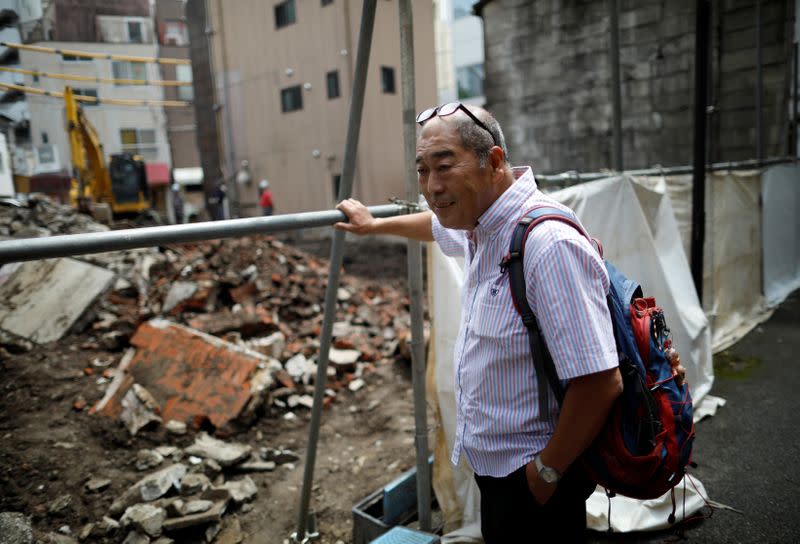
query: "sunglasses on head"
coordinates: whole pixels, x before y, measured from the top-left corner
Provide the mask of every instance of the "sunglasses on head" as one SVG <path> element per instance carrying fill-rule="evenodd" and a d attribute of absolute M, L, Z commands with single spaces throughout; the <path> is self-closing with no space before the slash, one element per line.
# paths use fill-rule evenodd
<path fill-rule="evenodd" d="M 488 127 L 463 104 L 460 102 L 453 102 L 426 109 L 417 115 L 416 122 L 421 126 L 427 121 L 436 116 L 443 117 L 451 115 L 460 110 L 464 112 L 480 127 L 487 131 L 491 137 L 495 146 L 499 146 L 494 135 Z"/>

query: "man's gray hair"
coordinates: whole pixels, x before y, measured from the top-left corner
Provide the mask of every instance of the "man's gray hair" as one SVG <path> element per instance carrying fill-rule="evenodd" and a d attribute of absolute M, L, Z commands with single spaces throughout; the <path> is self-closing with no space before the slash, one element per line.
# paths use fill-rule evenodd
<path fill-rule="evenodd" d="M 503 132 L 497 120 L 488 112 L 481 108 L 465 105 L 470 111 L 486 125 L 494 138 L 493 142 L 491 135 L 461 111 L 461 115 L 455 116 L 456 128 L 460 136 L 463 146 L 476 154 L 479 160 L 480 167 L 484 168 L 488 162 L 489 153 L 496 141 L 498 146 L 503 150 L 505 163 L 509 166 L 511 163 Z"/>

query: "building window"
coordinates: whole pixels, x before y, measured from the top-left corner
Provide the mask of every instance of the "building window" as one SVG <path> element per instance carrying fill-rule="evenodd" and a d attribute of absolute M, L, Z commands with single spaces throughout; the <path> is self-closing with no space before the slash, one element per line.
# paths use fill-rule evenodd
<path fill-rule="evenodd" d="M 176 80 L 183 82 L 193 82 L 192 70 L 190 65 L 176 65 Z M 191 101 L 193 100 L 193 85 L 183 85 L 177 87 L 178 91 L 178 96 L 180 100 Z"/>
<path fill-rule="evenodd" d="M 66 54 L 62 54 L 62 60 L 66 62 L 90 62 L 94 59 L 90 58 L 77 56 Z"/>
<path fill-rule="evenodd" d="M 112 61 L 113 78 L 121 80 L 147 80 L 147 73 L 145 64 L 137 62 L 121 61 Z M 120 86 L 129 85 L 132 83 L 122 82 L 115 82 L 115 86 Z"/>
<path fill-rule="evenodd" d="M 321 5 L 324 6 L 329 5 L 333 3 L 333 0 L 321 0 Z"/>
<path fill-rule="evenodd" d="M 142 23 L 139 21 L 128 21 L 127 25 L 128 29 L 128 35 L 130 43 L 143 43 Z"/>
<path fill-rule="evenodd" d="M 395 81 L 395 73 L 394 68 L 383 66 L 381 68 L 381 74 L 382 92 L 386 94 L 396 94 Z"/>
<path fill-rule="evenodd" d="M 285 0 L 274 7 L 276 28 L 281 28 L 296 22 L 295 0 Z"/>
<path fill-rule="evenodd" d="M 75 88 L 73 91 L 75 95 L 89 96 L 90 97 L 98 98 L 98 93 L 96 89 L 86 89 Z M 87 100 L 79 102 L 84 106 L 98 106 L 98 100 Z"/>
<path fill-rule="evenodd" d="M 161 22 L 159 30 L 160 32 L 160 44 L 167 46 L 189 46 L 188 29 L 186 24 L 184 21 L 176 20 L 168 20 Z"/>
<path fill-rule="evenodd" d="M 331 71 L 326 74 L 327 88 L 327 92 L 329 100 L 330 99 L 338 98 L 340 95 L 339 80 L 338 71 Z"/>
<path fill-rule="evenodd" d="M 154 160 L 158 158 L 158 149 L 156 145 L 156 139 L 155 130 L 149 129 L 126 128 L 120 130 L 120 135 L 122 151 L 136 155 L 140 155 L 145 159 Z"/>
<path fill-rule="evenodd" d="M 42 144 L 48 144 L 49 142 L 49 140 L 48 133 L 43 131 L 41 133 Z"/>
<path fill-rule="evenodd" d="M 479 96 L 483 96 L 484 67 L 482 63 L 456 68 L 457 75 L 458 99 L 465 99 Z"/>
<path fill-rule="evenodd" d="M 284 113 L 299 110 L 303 108 L 301 86 L 298 85 L 281 90 L 281 98 L 282 110 Z"/>
<path fill-rule="evenodd" d="M 332 177 L 334 199 L 338 201 L 339 197 L 339 193 L 341 182 L 341 174 L 334 174 Z"/>

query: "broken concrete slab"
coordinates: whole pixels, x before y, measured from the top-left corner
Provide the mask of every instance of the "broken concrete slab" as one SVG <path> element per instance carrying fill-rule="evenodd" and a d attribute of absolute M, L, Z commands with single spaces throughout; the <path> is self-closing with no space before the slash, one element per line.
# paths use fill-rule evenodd
<path fill-rule="evenodd" d="M 210 436 L 206 433 L 201 433 L 195 440 L 194 444 L 184 450 L 186 454 L 193 455 L 217 461 L 221 466 L 225 467 L 234 465 L 248 458 L 252 450 L 252 446 L 236 443 L 228 443 Z"/>
<path fill-rule="evenodd" d="M 131 344 L 138 349 L 128 363 L 124 377 L 119 379 L 117 384 L 96 407 L 95 411 L 111 417 L 119 417 L 122 408 L 121 401 L 134 382 L 146 387 L 157 402 L 162 419 L 181 421 L 198 427 L 206 420 L 217 428 L 223 427 L 246 412 L 253 412 L 261 402 L 268 386 L 263 375 L 258 375 L 258 383 L 252 383 L 260 369 L 269 367 L 272 360 L 261 354 L 227 342 L 197 330 L 162 319 L 153 319 L 141 325 L 131 339 Z"/>
<path fill-rule="evenodd" d="M 74 259 L 61 258 L 27 262 L 23 263 L 0 284 L 0 328 L 37 343 L 42 344 L 58 340 L 74 327 L 87 310 L 110 285 L 114 278 L 114 272 Z"/>
<path fill-rule="evenodd" d="M 164 460 L 164 456 L 155 450 L 148 450 L 144 449 L 137 452 L 136 463 L 136 469 L 141 471 L 150 469 L 159 466 Z"/>
<path fill-rule="evenodd" d="M 192 297 L 198 291 L 198 286 L 196 282 L 177 281 L 172 283 L 163 304 L 162 311 L 165 313 L 169 313 L 182 302 Z"/>
<path fill-rule="evenodd" d="M 249 476 L 245 476 L 242 480 L 233 480 L 225 482 L 224 484 L 212 489 L 220 489 L 227 490 L 230 494 L 233 501 L 237 504 L 239 504 L 253 500 L 257 494 L 257 486 Z"/>
<path fill-rule="evenodd" d="M 187 471 L 186 465 L 178 463 L 166 467 L 141 479 L 130 487 L 119 497 L 113 502 L 109 510 L 112 516 L 119 515 L 129 507 L 142 501 L 148 502 L 160 498 L 173 488 L 180 490 L 181 482 Z"/>
<path fill-rule="evenodd" d="M 269 472 L 274 471 L 277 465 L 274 461 L 269 461 L 261 460 L 256 457 L 252 457 L 245 461 L 239 464 L 234 467 L 237 472 Z"/>
<path fill-rule="evenodd" d="M 207 489 L 212 485 L 209 477 L 201 473 L 189 473 L 181 480 L 181 494 L 186 496 L 205 491 Z"/>
<path fill-rule="evenodd" d="M 210 509 L 204 512 L 175 518 L 169 518 L 165 519 L 162 527 L 165 532 L 173 531 L 195 526 L 202 525 L 219 521 L 226 510 L 227 506 L 227 501 L 220 501 L 214 503 Z"/>
<path fill-rule="evenodd" d="M 147 534 L 151 537 L 157 537 L 161 535 L 163 523 L 166 517 L 166 513 L 164 509 L 150 504 L 137 504 L 127 508 L 119 522 L 123 528 L 132 528 Z"/>
<path fill-rule="evenodd" d="M 161 424 L 162 418 L 155 413 L 154 410 L 141 400 L 141 396 L 136 394 L 135 386 L 139 384 L 134 383 L 130 389 L 126 392 L 121 401 L 121 411 L 119 417 L 125 424 L 132 436 L 136 435 L 140 430 L 149 426 Z"/>
<path fill-rule="evenodd" d="M 331 348 L 329 354 L 329 359 L 330 363 L 339 367 L 349 367 L 354 366 L 361 356 L 361 352 L 359 350 L 349 349 L 341 349 Z"/>
<path fill-rule="evenodd" d="M 84 484 L 84 488 L 89 492 L 98 492 L 103 490 L 109 487 L 112 482 L 110 479 L 104 478 L 92 478 Z"/>
<path fill-rule="evenodd" d="M 150 544 L 150 538 L 145 534 L 141 533 L 137 531 L 131 531 L 126 537 L 121 544 Z"/>
<path fill-rule="evenodd" d="M 188 325 L 193 328 L 214 335 L 220 335 L 232 331 L 237 331 L 244 337 L 263 336 L 276 331 L 278 327 L 275 323 L 272 316 L 261 306 L 248 305 L 242 307 L 240 311 L 234 312 L 227 309 L 221 312 L 199 315 L 189 320 Z"/>

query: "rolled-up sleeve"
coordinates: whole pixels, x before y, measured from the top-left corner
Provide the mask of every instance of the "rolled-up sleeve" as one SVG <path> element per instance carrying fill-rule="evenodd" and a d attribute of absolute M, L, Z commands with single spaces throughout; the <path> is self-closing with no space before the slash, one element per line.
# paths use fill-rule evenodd
<path fill-rule="evenodd" d="M 617 351 L 606 296 L 609 284 L 608 275 L 601 258 L 585 239 L 563 238 L 554 241 L 538 254 L 528 266 L 527 291 L 528 299 L 535 314 L 560 378 L 564 380 L 613 368 L 618 366 Z"/>

